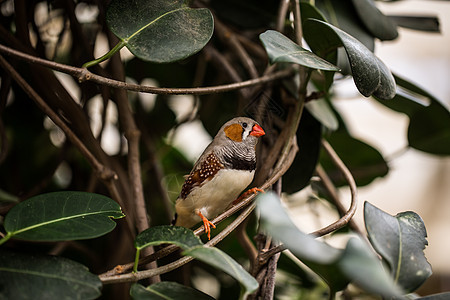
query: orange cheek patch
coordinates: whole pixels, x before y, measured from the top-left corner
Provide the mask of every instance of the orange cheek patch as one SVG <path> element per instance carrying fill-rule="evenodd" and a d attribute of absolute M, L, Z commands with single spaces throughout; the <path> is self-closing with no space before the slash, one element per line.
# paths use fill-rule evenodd
<path fill-rule="evenodd" d="M 239 142 L 243 141 L 242 140 L 242 134 L 243 130 L 241 125 L 237 124 L 234 124 L 227 126 L 224 130 L 227 137 L 234 141 Z"/>

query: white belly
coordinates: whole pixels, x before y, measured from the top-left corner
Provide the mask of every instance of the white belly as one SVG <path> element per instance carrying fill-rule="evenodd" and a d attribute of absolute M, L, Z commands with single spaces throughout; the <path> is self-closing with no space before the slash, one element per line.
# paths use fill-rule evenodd
<path fill-rule="evenodd" d="M 190 227 L 201 221 L 200 217 L 195 213 L 199 211 L 208 219 L 212 219 L 225 210 L 253 180 L 254 175 L 254 171 L 238 170 L 229 170 L 221 169 L 212 180 L 205 183 L 201 186 L 193 189 L 185 199 L 178 199 L 176 205 L 176 210 L 178 215 L 176 225 Z"/>

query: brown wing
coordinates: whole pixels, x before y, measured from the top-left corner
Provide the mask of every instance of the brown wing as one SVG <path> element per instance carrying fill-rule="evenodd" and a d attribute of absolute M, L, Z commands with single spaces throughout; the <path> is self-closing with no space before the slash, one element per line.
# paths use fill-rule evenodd
<path fill-rule="evenodd" d="M 205 161 L 201 163 L 199 167 L 191 172 L 183 184 L 180 196 L 184 200 L 186 197 L 194 187 L 201 186 L 205 182 L 211 180 L 214 176 L 219 170 L 224 168 L 224 166 L 212 152 L 206 157 Z"/>

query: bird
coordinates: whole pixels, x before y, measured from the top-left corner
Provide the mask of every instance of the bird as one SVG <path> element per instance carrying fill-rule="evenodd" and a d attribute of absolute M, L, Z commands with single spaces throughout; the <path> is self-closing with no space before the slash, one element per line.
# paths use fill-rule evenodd
<path fill-rule="evenodd" d="M 205 149 L 194 165 L 189 175 L 185 176 L 185 180 L 175 204 L 176 213 L 172 225 L 190 228 L 202 221 L 209 240 L 210 240 L 211 227 L 216 228 L 210 220 L 226 210 L 231 204 L 235 204 L 241 197 L 237 198 L 241 193 L 253 180 L 256 167 L 256 146 L 260 137 L 266 134 L 263 129 L 254 119 L 244 117 L 236 117 L 225 123 L 220 129 L 212 141 Z M 263 192 L 260 188 L 252 188 L 243 194 Z"/>

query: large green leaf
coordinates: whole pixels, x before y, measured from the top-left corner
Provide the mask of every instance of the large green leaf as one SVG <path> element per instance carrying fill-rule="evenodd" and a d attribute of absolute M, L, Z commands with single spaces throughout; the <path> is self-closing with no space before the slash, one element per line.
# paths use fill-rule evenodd
<path fill-rule="evenodd" d="M 279 32 L 272 30 L 268 30 L 260 35 L 260 39 L 264 46 L 268 54 L 271 63 L 281 62 L 290 63 L 294 63 L 305 66 L 310 68 L 331 71 L 338 71 L 339 68 L 330 63 L 311 52 L 301 47 Z"/>
<path fill-rule="evenodd" d="M 213 18 L 211 13 L 207 8 L 193 9 L 187 6 L 186 1 L 182 0 L 171 1 L 159 0 L 148 1 L 146 0 L 113 0 L 108 8 L 106 18 L 107 23 L 112 32 L 117 35 L 130 51 L 135 55 L 141 59 L 160 63 L 171 62 L 185 58 L 197 52 L 203 48 L 212 36 L 213 30 Z"/>
<path fill-rule="evenodd" d="M 0 250 L 0 299 L 89 299 L 94 299 L 100 296 L 100 290 L 102 286 L 98 276 L 90 273 L 86 267 L 78 263 L 62 257 L 47 256 L 35 254 L 31 255 L 8 251 Z"/>
<path fill-rule="evenodd" d="M 338 47 L 343 46 L 347 54 L 355 84 L 361 94 L 367 97 L 373 95 L 382 99 L 392 99 L 395 95 L 396 90 L 395 81 L 391 73 L 384 63 L 379 59 L 368 49 L 356 39 L 340 29 L 332 25 L 322 21 L 313 19 L 309 19 L 304 22 L 304 32 L 305 38 L 315 53 L 316 52 L 330 51 Z"/>
<path fill-rule="evenodd" d="M 155 283 L 147 287 L 145 287 L 139 284 L 133 284 L 130 290 L 130 294 L 133 300 L 176 300 L 180 299 L 187 300 L 210 300 L 215 299 L 210 296 L 200 291 L 180 284 L 175 282 L 164 281 L 164 282 Z"/>
<path fill-rule="evenodd" d="M 240 265 L 232 258 L 218 248 L 204 246 L 198 237 L 194 235 L 193 231 L 183 227 L 175 226 L 164 225 L 160 226 L 156 226 L 148 229 L 139 234 L 136 238 L 135 243 L 138 253 L 143 248 L 152 245 L 166 244 L 169 243 L 177 245 L 184 250 L 183 255 L 190 256 L 213 266 L 227 273 L 240 282 L 244 289 L 244 293 L 247 294 L 252 292 L 257 289 L 258 285 L 257 281 Z"/>
<path fill-rule="evenodd" d="M 353 0 L 316 0 L 315 5 L 321 12 L 326 17 L 326 21 L 353 36 L 371 51 L 373 52 L 375 47 L 374 37 L 368 30 L 361 19 L 352 1 Z M 338 65 L 344 69 L 345 67 L 340 60 Z"/>
<path fill-rule="evenodd" d="M 166 244 L 168 243 L 177 245 L 183 249 L 187 249 L 198 246 L 203 246 L 203 244 L 199 238 L 199 237 L 194 234 L 192 230 L 180 226 L 163 225 L 159 226 L 155 226 L 145 230 L 143 232 L 139 233 L 135 240 L 135 245 L 136 249 L 142 249 L 149 246 L 154 245 Z"/>
<path fill-rule="evenodd" d="M 392 40 L 397 38 L 398 34 L 397 29 L 395 23 L 390 19 L 380 12 L 372 0 L 351 0 L 361 20 L 366 27 L 373 36 L 378 38 L 381 40 Z"/>
<path fill-rule="evenodd" d="M 375 249 L 388 264 L 391 270 L 391 274 L 395 281 L 407 292 L 411 292 L 417 289 L 432 273 L 430 265 L 426 259 L 423 252 L 424 248 L 428 244 L 426 240 L 426 230 L 422 220 L 415 212 L 405 212 L 397 214 L 395 217 L 390 215 L 365 201 L 364 212 L 365 222 L 370 241 Z"/>
<path fill-rule="evenodd" d="M 13 237 L 21 239 L 37 241 L 54 241 L 88 239 L 98 237 L 111 231 L 115 228 L 116 224 L 111 218 L 122 218 L 124 216 L 119 205 L 111 199 L 105 196 L 97 194 L 82 192 L 55 192 L 36 196 L 24 201 L 12 208 L 6 216 L 4 226 L 7 233 L 7 238 Z"/>
<path fill-rule="evenodd" d="M 349 282 L 354 282 L 362 288 L 369 292 L 381 295 L 385 297 L 400 296 L 400 292 L 395 286 L 389 276 L 385 271 L 373 252 L 361 241 L 354 239 L 350 240 L 347 245 L 345 250 L 337 249 L 317 240 L 312 236 L 301 232 L 294 224 L 281 205 L 280 200 L 276 194 L 269 192 L 257 196 L 257 206 L 261 216 L 262 225 L 272 237 L 282 242 L 290 251 L 315 272 L 322 277 L 329 286 L 332 293 L 340 290 L 346 287 Z"/>

